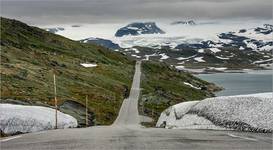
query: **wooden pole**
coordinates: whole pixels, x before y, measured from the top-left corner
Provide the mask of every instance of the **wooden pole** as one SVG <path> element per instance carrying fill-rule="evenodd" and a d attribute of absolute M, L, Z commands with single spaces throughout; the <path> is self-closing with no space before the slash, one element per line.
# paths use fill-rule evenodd
<path fill-rule="evenodd" d="M 154 108 L 152 106 L 152 118 L 154 115 Z"/>
<path fill-rule="evenodd" d="M 55 104 L 55 129 L 57 129 L 57 121 L 58 123 L 57 114 L 57 108 L 58 110 L 57 101 L 57 94 L 56 83 L 56 79 L 55 74 L 53 75 L 54 81 L 54 90 Z"/>
<path fill-rule="evenodd" d="M 145 117 L 144 108 L 144 104 L 145 104 L 143 100 L 142 103 L 142 110 L 143 118 L 142 122 L 144 122 L 144 115 Z"/>
<path fill-rule="evenodd" d="M 86 127 L 88 127 L 88 95 L 86 95 Z"/>

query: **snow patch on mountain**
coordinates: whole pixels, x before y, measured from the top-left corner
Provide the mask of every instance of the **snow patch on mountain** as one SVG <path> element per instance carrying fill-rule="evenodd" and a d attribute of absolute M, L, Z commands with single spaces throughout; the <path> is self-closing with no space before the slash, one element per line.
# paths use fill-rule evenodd
<path fill-rule="evenodd" d="M 192 55 L 194 56 L 184 57 L 179 57 L 175 59 L 182 61 L 180 60 L 186 60 L 196 57 L 198 55 Z"/>
<path fill-rule="evenodd" d="M 193 88 L 198 89 L 202 89 L 199 87 L 197 87 L 187 82 L 184 82 L 184 84 Z"/>
<path fill-rule="evenodd" d="M 214 53 L 221 52 L 221 50 L 217 48 L 210 48 L 210 51 Z"/>
<path fill-rule="evenodd" d="M 175 66 L 176 69 L 181 70 L 185 69 L 185 66 L 179 65 L 180 66 Z"/>
<path fill-rule="evenodd" d="M 204 49 L 198 49 L 198 53 L 204 53 L 205 52 Z"/>
<path fill-rule="evenodd" d="M 195 57 L 194 60 L 198 62 L 205 62 L 207 61 L 203 60 L 203 57 Z"/>
<path fill-rule="evenodd" d="M 89 68 L 97 67 L 97 64 L 93 63 L 81 63 L 80 65 L 84 67 Z"/>
<path fill-rule="evenodd" d="M 248 38 L 251 39 L 261 40 L 265 41 L 269 42 L 267 41 L 272 41 L 273 26 L 268 24 L 265 24 L 261 27 L 259 27 L 247 29 L 241 29 L 241 30 L 234 33 L 234 35 L 243 36 Z"/>
<path fill-rule="evenodd" d="M 157 54 L 156 53 L 149 55 L 147 55 L 143 56 L 146 58 L 143 60 L 149 60 L 149 58 L 153 56 L 157 56 Z"/>
<path fill-rule="evenodd" d="M 130 55 L 133 57 L 140 58 L 142 57 L 134 54 Z"/>
<path fill-rule="evenodd" d="M 229 60 L 230 58 L 221 57 L 219 56 L 214 56 L 217 58 L 223 60 Z"/>

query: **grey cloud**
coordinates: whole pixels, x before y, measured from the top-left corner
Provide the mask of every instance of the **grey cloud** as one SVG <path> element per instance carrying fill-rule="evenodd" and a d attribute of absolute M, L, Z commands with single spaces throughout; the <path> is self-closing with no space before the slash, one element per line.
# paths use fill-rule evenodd
<path fill-rule="evenodd" d="M 5 0 L 1 2 L 1 14 L 4 16 L 19 19 L 34 24 L 68 23 L 74 22 L 87 23 L 96 23 L 119 22 L 126 22 L 127 20 L 146 19 L 175 19 L 179 18 L 214 19 L 227 19 L 242 18 L 265 19 L 272 19 L 272 0 L 57 0 Z"/>

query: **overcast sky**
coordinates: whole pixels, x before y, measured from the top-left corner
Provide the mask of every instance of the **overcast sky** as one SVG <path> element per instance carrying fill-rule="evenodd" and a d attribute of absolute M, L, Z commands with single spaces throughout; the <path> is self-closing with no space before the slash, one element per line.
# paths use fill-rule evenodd
<path fill-rule="evenodd" d="M 127 22 L 133 20 L 155 20 L 200 19 L 207 19 L 211 20 L 216 19 L 255 19 L 272 20 L 272 0 L 1 0 L 1 15 L 7 17 L 19 19 L 28 23 L 35 24 L 48 24 L 71 23 L 102 23 L 123 22 Z"/>

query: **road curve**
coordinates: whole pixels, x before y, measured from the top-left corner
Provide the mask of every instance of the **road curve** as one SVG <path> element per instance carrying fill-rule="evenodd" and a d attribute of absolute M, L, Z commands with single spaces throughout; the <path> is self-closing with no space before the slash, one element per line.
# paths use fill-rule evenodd
<path fill-rule="evenodd" d="M 1 140 L 0 149 L 3 150 L 80 150 L 156 150 L 162 149 L 167 150 L 173 149 L 178 150 L 184 149 L 189 150 L 225 150 L 229 149 L 231 150 L 235 149 L 246 150 L 272 150 L 272 134 L 266 134 L 245 132 L 227 131 L 199 130 L 181 130 L 175 129 L 171 130 L 167 129 L 151 128 L 145 128 L 139 125 L 140 121 L 137 108 L 138 103 L 141 69 L 140 71 L 141 62 L 137 62 L 134 78 L 129 97 L 125 99 L 120 110 L 119 115 L 113 125 L 109 126 L 98 126 L 87 128 L 50 130 L 50 131 L 26 134 L 8 139 Z"/>

